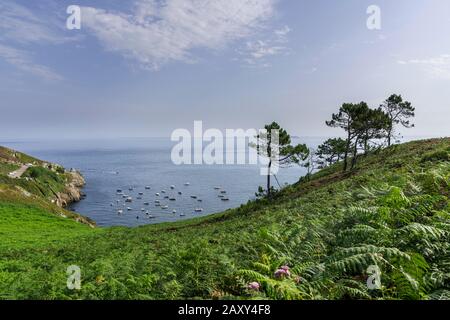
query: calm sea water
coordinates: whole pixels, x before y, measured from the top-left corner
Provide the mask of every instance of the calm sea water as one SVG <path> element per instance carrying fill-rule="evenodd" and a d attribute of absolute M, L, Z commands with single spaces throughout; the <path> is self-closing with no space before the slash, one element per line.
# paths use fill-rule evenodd
<path fill-rule="evenodd" d="M 265 177 L 260 175 L 258 166 L 246 165 L 174 165 L 171 160 L 171 150 L 175 143 L 163 138 L 144 138 L 138 139 L 67 141 L 5 141 L 0 144 L 16 149 L 42 159 L 58 163 L 68 168 L 75 168 L 81 171 L 87 181 L 83 192 L 88 196 L 83 200 L 72 205 L 70 209 L 93 219 L 100 226 L 135 226 L 145 224 L 174 221 L 216 213 L 231 208 L 236 207 L 253 199 L 259 185 L 265 185 Z M 299 166 L 286 169 L 281 169 L 277 177 L 280 184 L 296 182 L 305 172 Z M 126 195 L 133 197 L 133 202 L 125 204 L 122 196 L 117 195 L 116 189 L 122 189 Z M 225 192 L 230 201 L 223 201 L 218 196 L 221 192 L 213 188 L 219 185 Z M 311 146 L 315 146 L 324 139 L 301 139 Z M 154 205 L 157 199 L 164 205 L 168 205 L 168 210 Z M 165 195 L 176 198 L 175 202 L 164 199 Z M 147 209 L 154 218 L 150 220 L 145 213 Z M 144 193 L 141 200 L 136 199 L 140 192 Z M 201 213 L 194 212 L 196 208 L 203 208 Z M 122 215 L 117 214 L 119 209 L 124 210 Z M 193 199 L 190 195 L 195 195 L 199 199 Z M 150 186 L 151 190 L 146 190 L 145 186 Z M 131 207 L 133 211 L 128 211 L 126 207 Z M 170 185 L 176 186 L 172 191 Z M 184 186 L 187 181 L 190 186 Z M 160 192 L 166 190 L 166 195 Z M 278 185 L 274 179 L 273 184 Z M 161 196 L 156 196 L 157 191 Z M 129 191 L 130 186 L 133 190 Z"/>

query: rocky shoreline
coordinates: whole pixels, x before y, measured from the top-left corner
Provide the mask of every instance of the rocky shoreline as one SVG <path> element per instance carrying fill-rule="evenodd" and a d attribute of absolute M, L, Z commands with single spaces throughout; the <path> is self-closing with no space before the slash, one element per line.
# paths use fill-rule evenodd
<path fill-rule="evenodd" d="M 64 191 L 56 193 L 55 205 L 56 204 L 61 207 L 65 208 L 72 203 L 80 201 L 83 197 L 82 189 L 86 184 L 85 180 L 80 172 L 75 170 L 72 170 L 67 173 L 70 175 L 69 181 L 66 185 Z"/>

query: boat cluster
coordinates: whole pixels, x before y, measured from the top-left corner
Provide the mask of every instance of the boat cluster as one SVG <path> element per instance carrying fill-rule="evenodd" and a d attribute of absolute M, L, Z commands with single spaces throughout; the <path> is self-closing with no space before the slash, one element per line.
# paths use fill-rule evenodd
<path fill-rule="evenodd" d="M 182 190 L 176 191 L 176 186 L 172 185 L 170 187 L 170 191 L 162 190 L 158 192 L 154 193 L 154 199 L 147 201 L 143 198 L 149 197 L 144 192 L 153 189 L 149 186 L 145 186 L 144 191 L 135 192 L 134 187 L 129 187 L 127 193 L 122 189 L 116 189 L 116 195 L 120 198 L 116 200 L 117 214 L 121 215 L 126 211 L 130 212 L 134 210 L 130 205 L 136 200 L 144 200 L 143 204 L 146 208 L 153 202 L 155 207 L 158 207 L 162 210 L 169 211 L 169 202 L 177 201 L 177 196 L 182 196 L 183 194 Z M 223 201 L 228 201 L 229 199 L 226 194 L 226 191 L 219 187 L 214 187 L 215 190 L 219 191 L 218 197 Z M 141 208 L 141 211 L 147 219 L 153 219 L 156 217 L 150 213 L 152 212 L 145 208 Z M 190 195 L 190 198 L 199 203 L 203 201 L 196 195 Z M 203 212 L 203 208 L 199 207 L 195 207 L 193 211 L 197 213 Z M 171 214 L 176 214 L 178 210 L 173 209 Z M 183 185 L 186 187 L 191 184 L 187 182 Z M 185 216 L 185 213 L 180 213 L 179 216 Z M 135 219 L 141 219 L 138 214 Z M 133 196 L 133 192 L 136 197 L 134 200 Z M 114 206 L 113 202 L 110 206 Z"/>

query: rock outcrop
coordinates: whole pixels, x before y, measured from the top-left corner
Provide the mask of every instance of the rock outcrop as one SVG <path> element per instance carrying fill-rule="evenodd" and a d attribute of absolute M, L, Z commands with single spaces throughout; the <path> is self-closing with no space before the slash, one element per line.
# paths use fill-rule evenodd
<path fill-rule="evenodd" d="M 71 203 L 80 201 L 83 196 L 81 189 L 85 186 L 85 181 L 83 177 L 80 172 L 73 170 L 68 172 L 69 176 L 68 182 L 65 187 L 64 191 L 56 193 L 56 199 L 55 203 L 61 207 L 66 207 Z"/>

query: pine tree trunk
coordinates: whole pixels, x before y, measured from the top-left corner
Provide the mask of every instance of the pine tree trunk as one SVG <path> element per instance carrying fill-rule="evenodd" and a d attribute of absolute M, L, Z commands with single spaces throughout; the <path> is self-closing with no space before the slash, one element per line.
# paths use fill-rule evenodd
<path fill-rule="evenodd" d="M 357 152 L 358 138 L 355 142 L 354 146 L 352 162 L 351 167 L 352 170 L 355 166 L 357 161 Z"/>
<path fill-rule="evenodd" d="M 347 170 L 348 164 L 348 154 L 350 150 L 350 146 L 351 142 L 350 133 L 348 133 L 347 142 L 346 150 L 344 156 L 344 164 L 343 171 L 345 172 Z"/>

